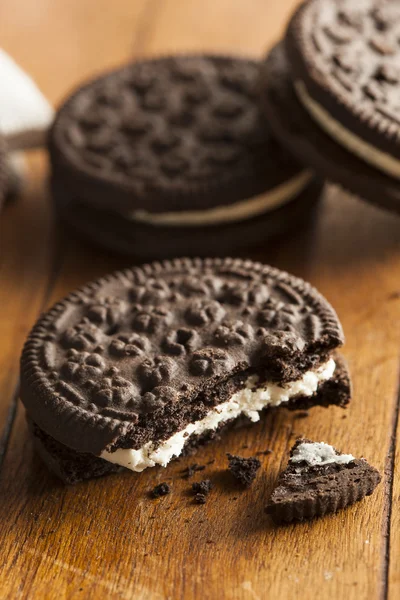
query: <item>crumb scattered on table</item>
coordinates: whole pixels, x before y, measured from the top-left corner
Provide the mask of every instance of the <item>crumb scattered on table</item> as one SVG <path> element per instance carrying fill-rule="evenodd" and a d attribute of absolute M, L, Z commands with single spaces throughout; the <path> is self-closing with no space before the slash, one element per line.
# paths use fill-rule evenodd
<path fill-rule="evenodd" d="M 186 468 L 183 472 L 183 476 L 188 479 L 193 476 L 196 472 L 202 471 L 205 469 L 205 465 L 200 465 L 196 463 L 195 463 Z"/>
<path fill-rule="evenodd" d="M 260 460 L 254 457 L 244 458 L 239 456 L 235 456 L 228 453 L 227 456 L 228 456 L 229 464 L 228 468 L 231 473 L 240 483 L 246 487 L 250 487 L 256 476 L 258 470 L 261 466 Z"/>
<path fill-rule="evenodd" d="M 170 493 L 171 492 L 171 488 L 168 483 L 164 482 L 155 486 L 151 493 L 152 497 L 154 498 L 158 498 L 162 496 L 164 496 Z"/>

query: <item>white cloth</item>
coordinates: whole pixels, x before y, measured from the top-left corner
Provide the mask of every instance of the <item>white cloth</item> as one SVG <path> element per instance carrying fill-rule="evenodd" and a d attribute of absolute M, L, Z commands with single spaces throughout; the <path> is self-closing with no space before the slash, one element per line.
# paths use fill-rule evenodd
<path fill-rule="evenodd" d="M 0 84 L 1 88 L 0 99 L 0 131 L 7 141 L 8 148 L 11 152 L 40 146 L 44 145 L 46 133 L 53 119 L 54 113 L 53 109 L 29 75 L 23 71 L 5 51 L 0 48 Z"/>

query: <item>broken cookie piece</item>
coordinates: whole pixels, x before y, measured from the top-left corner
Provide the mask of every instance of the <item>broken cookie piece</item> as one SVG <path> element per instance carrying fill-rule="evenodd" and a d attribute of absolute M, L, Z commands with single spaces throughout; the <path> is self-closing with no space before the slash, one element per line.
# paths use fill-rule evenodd
<path fill-rule="evenodd" d="M 192 484 L 192 489 L 195 494 L 195 498 L 194 499 L 196 503 L 201 504 L 206 504 L 207 497 L 213 487 L 212 481 L 208 480 L 203 480 L 200 482 L 196 482 Z"/>
<path fill-rule="evenodd" d="M 244 458 L 239 456 L 235 456 L 228 453 L 229 466 L 228 468 L 231 473 L 242 485 L 249 488 L 255 478 L 258 470 L 261 466 L 260 462 L 256 457 Z"/>
<path fill-rule="evenodd" d="M 292 448 L 287 468 L 280 475 L 277 486 L 274 490 L 270 499 L 266 510 L 278 522 L 300 521 L 336 512 L 370 495 L 381 480 L 380 474 L 374 467 L 370 466 L 364 458 L 356 459 L 352 454 L 342 454 L 332 446 L 323 442 L 316 442 L 306 439 L 299 439 Z"/>

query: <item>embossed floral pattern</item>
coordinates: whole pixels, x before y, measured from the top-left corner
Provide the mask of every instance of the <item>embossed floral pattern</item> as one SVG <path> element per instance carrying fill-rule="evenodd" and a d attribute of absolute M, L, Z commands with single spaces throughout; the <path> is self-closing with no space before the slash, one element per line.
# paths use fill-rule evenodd
<path fill-rule="evenodd" d="M 150 391 L 155 387 L 169 382 L 172 378 L 177 366 L 174 360 L 166 356 L 155 356 L 154 359 L 146 359 L 138 366 L 138 375 L 145 391 Z"/>
<path fill-rule="evenodd" d="M 123 334 L 119 335 L 111 341 L 109 348 L 110 354 L 118 357 L 133 356 L 131 357 L 139 356 L 146 352 L 150 346 L 149 341 L 142 335 L 133 333 L 129 334 Z"/>
<path fill-rule="evenodd" d="M 254 333 L 252 326 L 241 321 L 230 323 L 224 323 L 215 330 L 214 335 L 215 343 L 220 346 L 230 346 L 239 345 L 243 346 L 246 342 L 252 338 Z"/>
<path fill-rule="evenodd" d="M 109 377 L 104 377 L 98 385 L 92 390 L 92 398 L 95 403 L 101 407 L 114 406 L 120 407 L 121 406 L 135 407 L 140 401 L 140 397 L 134 385 L 124 378 L 118 375 L 114 375 Z"/>
<path fill-rule="evenodd" d="M 62 338 L 63 346 L 67 348 L 73 348 L 77 350 L 91 350 L 102 340 L 102 332 L 97 326 L 90 323 L 87 319 L 83 319 L 82 322 L 72 327 L 67 328 L 64 332 Z"/>
<path fill-rule="evenodd" d="M 226 367 L 229 361 L 227 353 L 217 348 L 206 348 L 194 352 L 190 362 L 190 370 L 193 375 L 203 376 L 208 375 L 216 375 L 222 369 Z"/>
<path fill-rule="evenodd" d="M 67 359 L 62 368 L 63 374 L 69 379 L 74 381 L 83 382 L 90 379 L 95 378 L 102 374 L 103 370 L 105 367 L 105 362 L 101 355 L 96 353 L 79 352 L 72 348 L 67 355 Z"/>
<path fill-rule="evenodd" d="M 113 297 L 104 297 L 88 306 L 86 314 L 88 319 L 93 322 L 103 325 L 104 324 L 111 326 L 115 325 L 119 320 L 126 306 L 126 304 L 120 299 Z"/>

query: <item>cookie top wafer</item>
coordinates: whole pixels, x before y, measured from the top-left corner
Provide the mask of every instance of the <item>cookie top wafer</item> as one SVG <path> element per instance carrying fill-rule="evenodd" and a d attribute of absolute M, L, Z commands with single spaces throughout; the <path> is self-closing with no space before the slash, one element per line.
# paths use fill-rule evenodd
<path fill-rule="evenodd" d="M 190 411 L 192 420 L 197 420 L 208 405 L 216 404 L 215 387 L 237 374 L 262 366 L 268 370 L 268 376 L 280 382 L 298 377 L 300 373 L 316 365 L 344 340 L 341 327 L 334 311 L 325 299 L 307 283 L 288 274 L 258 263 L 236 259 L 176 259 L 115 273 L 86 286 L 57 304 L 41 318 L 33 329 L 24 348 L 21 364 L 21 397 L 30 415 L 39 427 L 59 441 L 74 449 L 98 454 L 109 444 L 132 447 L 132 438 L 140 446 L 148 439 L 159 436 Z"/>
<path fill-rule="evenodd" d="M 366 162 L 392 177 L 400 179 L 400 3 L 394 1 L 364 0 L 309 0 L 300 7 L 291 20 L 286 35 L 286 49 L 291 66 L 294 87 L 299 99 L 318 124 L 339 143 Z"/>
<path fill-rule="evenodd" d="M 256 61 L 239 58 L 207 55 L 195 55 L 162 58 L 134 63 L 89 82 L 74 93 L 59 110 L 50 137 L 50 151 L 54 177 L 67 182 L 71 193 L 77 192 L 82 200 L 117 210 L 128 211 L 139 209 L 152 213 L 186 210 L 195 211 L 233 203 L 265 192 L 301 173 L 301 167 L 273 140 L 265 118 L 260 112 L 255 101 L 258 66 Z"/>
<path fill-rule="evenodd" d="M 357 459 L 350 454 L 342 454 L 332 446 L 323 442 L 315 442 L 308 439 L 299 439 L 291 450 L 288 466 L 281 474 L 267 506 L 267 512 L 271 514 L 275 520 L 284 522 L 299 521 L 338 511 L 371 494 L 381 479 L 379 472 L 364 459 Z"/>

